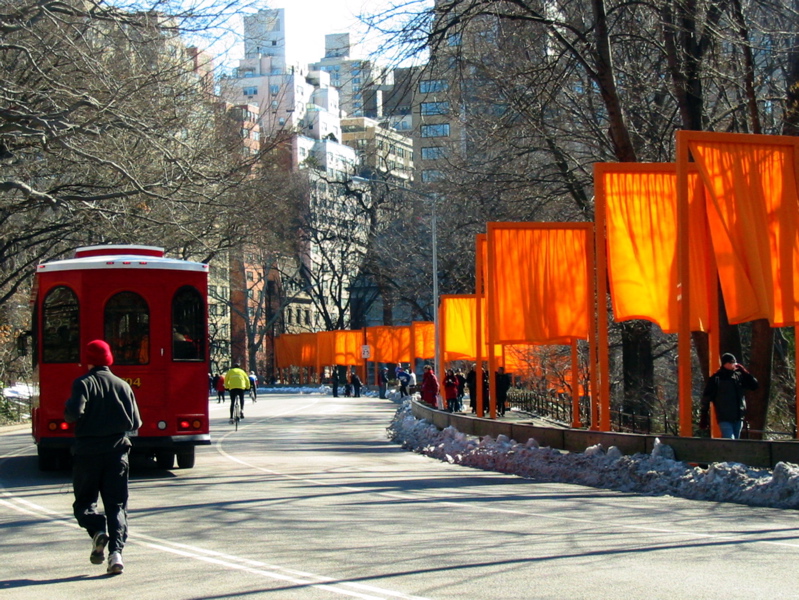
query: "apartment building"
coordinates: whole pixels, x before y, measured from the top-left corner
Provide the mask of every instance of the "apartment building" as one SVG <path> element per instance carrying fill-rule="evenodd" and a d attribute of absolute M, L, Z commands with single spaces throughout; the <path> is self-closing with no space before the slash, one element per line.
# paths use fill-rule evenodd
<path fill-rule="evenodd" d="M 352 56 L 352 47 L 349 33 L 336 33 L 325 36 L 325 58 L 310 65 L 310 69 L 327 72 L 331 79 L 331 85 L 337 89 L 341 97 L 340 106 L 342 116 L 364 116 L 379 119 L 383 114 L 383 93 L 393 85 L 393 71 L 370 60 Z"/>
<path fill-rule="evenodd" d="M 342 182 L 349 180 L 358 168 L 359 158 L 356 150 L 342 142 L 340 92 L 331 80 L 336 71 L 302 65 L 295 57 L 303 36 L 292 29 L 291 12 L 284 9 L 264 10 L 244 18 L 245 56 L 231 75 L 220 80 L 221 95 L 230 103 L 255 107 L 261 136 L 285 136 L 290 155 L 289 170 L 306 175 L 307 181 L 305 227 L 301 228 L 296 268 L 284 266 L 287 277 L 279 288 L 286 296 L 280 328 L 289 331 L 311 331 L 345 323 L 350 280 L 358 271 L 358 257 L 364 253 L 363 224 L 356 213 L 346 205 L 353 200 L 342 193 Z M 254 278 L 269 279 L 265 275 L 254 272 Z"/>
<path fill-rule="evenodd" d="M 368 176 L 408 183 L 413 180 L 414 158 L 413 140 L 389 127 L 387 123 L 364 117 L 350 117 L 341 119 L 342 138 L 343 142 L 357 151 L 361 172 Z"/>

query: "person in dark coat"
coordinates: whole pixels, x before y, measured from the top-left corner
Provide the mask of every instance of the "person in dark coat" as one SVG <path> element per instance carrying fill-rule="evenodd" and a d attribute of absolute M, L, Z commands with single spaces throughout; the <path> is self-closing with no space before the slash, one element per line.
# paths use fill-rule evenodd
<path fill-rule="evenodd" d="M 473 364 L 466 376 L 466 385 L 470 398 L 470 403 L 471 413 L 476 413 L 476 404 L 477 400 L 476 396 L 477 388 L 477 380 L 476 365 Z"/>
<path fill-rule="evenodd" d="M 511 385 L 511 375 L 504 372 L 504 367 L 498 367 L 495 377 L 497 401 L 496 406 L 497 413 L 500 416 L 504 416 L 506 411 L 506 405 L 507 395 Z"/>
<path fill-rule="evenodd" d="M 709 408 L 711 401 L 715 409 L 717 422 L 721 430 L 722 438 L 739 439 L 745 415 L 746 406 L 744 391 L 757 389 L 758 381 L 741 364 L 737 363 L 735 356 L 726 352 L 721 358 L 722 366 L 708 380 L 702 398 L 700 413 L 700 429 L 707 429 L 709 425 Z"/>
<path fill-rule="evenodd" d="M 410 374 L 406 371 L 404 369 L 400 369 L 397 373 L 397 378 L 399 382 L 399 387 L 400 397 L 403 398 L 409 395 L 408 387 L 411 380 Z"/>
<path fill-rule="evenodd" d="M 463 373 L 460 369 L 454 373 L 458 383 L 457 392 L 457 406 L 456 410 L 459 412 L 463 412 L 463 401 L 465 394 L 466 378 Z"/>
<path fill-rule="evenodd" d="M 338 366 L 334 366 L 331 379 L 332 385 L 332 393 L 333 397 L 338 397 L 339 379 L 339 370 Z"/>
<path fill-rule="evenodd" d="M 382 368 L 379 373 L 379 398 L 386 399 L 386 395 L 388 382 L 388 368 Z"/>
<path fill-rule="evenodd" d="M 74 495 L 73 512 L 80 526 L 86 530 L 92 539 L 91 564 L 102 564 L 105 559 L 104 551 L 107 544 L 109 551 L 107 572 L 113 575 L 122 574 L 124 567 L 121 554 L 128 536 L 127 516 L 130 433 L 143 425 L 134 394 L 129 384 L 112 373 L 109 367 L 114 363 L 110 346 L 104 340 L 94 340 L 86 345 L 85 359 L 90 372 L 74 380 L 70 397 L 65 404 L 64 417 L 67 423 L 75 423 L 75 440 L 73 448 L 73 481 Z M 97 511 L 98 496 L 102 498 L 105 515 Z"/>
<path fill-rule="evenodd" d="M 353 394 L 354 397 L 360 397 L 361 387 L 362 387 L 362 383 L 359 377 L 355 371 L 353 371 L 350 378 L 350 382 L 352 386 Z"/>
<path fill-rule="evenodd" d="M 451 369 L 446 371 L 444 382 L 445 397 L 447 405 L 447 412 L 455 412 L 457 408 L 458 382 L 453 370 Z"/>

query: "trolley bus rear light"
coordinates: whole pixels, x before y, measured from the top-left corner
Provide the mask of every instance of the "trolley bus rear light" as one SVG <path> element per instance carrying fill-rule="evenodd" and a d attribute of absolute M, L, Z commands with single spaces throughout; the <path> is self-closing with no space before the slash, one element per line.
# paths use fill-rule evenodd
<path fill-rule="evenodd" d="M 185 418 L 183 419 L 179 419 L 177 425 L 179 431 L 194 431 L 201 430 L 203 426 L 203 420 L 199 418 Z"/>
<path fill-rule="evenodd" d="M 48 423 L 48 429 L 53 432 L 58 431 L 67 431 L 70 429 L 70 425 L 66 422 L 61 420 L 53 420 Z"/>

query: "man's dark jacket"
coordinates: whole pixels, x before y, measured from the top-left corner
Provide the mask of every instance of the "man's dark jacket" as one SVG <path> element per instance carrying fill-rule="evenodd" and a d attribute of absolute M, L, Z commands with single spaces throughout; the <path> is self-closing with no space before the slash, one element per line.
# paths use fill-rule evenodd
<path fill-rule="evenodd" d="M 758 381 L 746 370 L 732 370 L 722 367 L 709 378 L 703 394 L 702 405 L 702 410 L 707 412 L 710 402 L 713 402 L 716 412 L 716 421 L 721 422 L 735 422 L 744 419 L 746 407 L 744 396 L 744 390 L 753 390 L 758 388 Z"/>
<path fill-rule="evenodd" d="M 75 437 L 74 454 L 79 455 L 94 454 L 113 451 L 122 451 L 132 446 L 128 436 L 128 432 L 138 429 L 142 423 L 133 392 L 127 383 L 112 373 L 108 367 L 95 367 L 86 374 L 74 380 L 71 395 L 66 404 L 64 414 L 66 422 L 75 423 Z"/>

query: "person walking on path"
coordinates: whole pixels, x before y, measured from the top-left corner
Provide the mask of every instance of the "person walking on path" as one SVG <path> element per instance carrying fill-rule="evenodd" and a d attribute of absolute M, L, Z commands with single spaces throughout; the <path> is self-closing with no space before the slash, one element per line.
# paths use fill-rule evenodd
<path fill-rule="evenodd" d="M 473 364 L 466 376 L 466 387 L 467 387 L 470 399 L 470 408 L 472 414 L 476 413 L 476 405 L 477 399 L 476 395 L 477 387 L 477 381 L 476 364 Z"/>
<path fill-rule="evenodd" d="M 700 413 L 700 429 L 707 429 L 709 425 L 709 408 L 711 401 L 715 408 L 717 422 L 721 430 L 722 438 L 739 439 L 746 410 L 746 404 L 744 396 L 744 390 L 756 390 L 759 382 L 742 365 L 737 363 L 735 356 L 729 353 L 724 353 L 721 359 L 722 366 L 708 379 L 702 398 Z"/>
<path fill-rule="evenodd" d="M 355 371 L 352 371 L 350 380 L 352 387 L 354 397 L 360 397 L 362 383 L 360 378 Z"/>
<path fill-rule="evenodd" d="M 379 374 L 379 381 L 378 379 L 379 387 L 379 399 L 386 399 L 386 395 L 388 382 L 388 368 L 382 368 Z"/>
<path fill-rule="evenodd" d="M 85 360 L 90 372 L 73 380 L 71 394 L 65 405 L 64 416 L 66 422 L 75 424 L 75 440 L 73 448 L 73 483 L 74 495 L 73 512 L 80 526 L 86 530 L 92 539 L 90 562 L 98 565 L 104 562 L 106 544 L 109 551 L 107 573 L 114 575 L 122 574 L 124 568 L 122 553 L 128 535 L 127 514 L 130 440 L 128 434 L 142 426 L 138 405 L 130 385 L 112 373 L 109 367 L 114 363 L 110 346 L 104 340 L 95 340 L 88 343 L 85 350 Z M 102 498 L 104 514 L 97 511 L 98 496 Z"/>
<path fill-rule="evenodd" d="M 250 380 L 248 375 L 237 362 L 225 375 L 224 380 L 224 386 L 229 392 L 231 401 L 230 410 L 230 423 L 233 424 L 234 410 L 235 404 L 238 399 L 240 410 L 240 418 L 244 418 L 243 410 L 244 402 L 244 392 L 250 388 Z"/>
<path fill-rule="evenodd" d="M 447 411 L 451 413 L 456 411 L 458 407 L 457 397 L 458 393 L 458 381 L 453 370 L 451 369 L 446 371 L 444 382 L 445 397 L 447 405 Z"/>
<path fill-rule="evenodd" d="M 436 409 L 436 399 L 440 389 L 439 383 L 430 365 L 425 365 L 421 388 L 421 400 Z"/>
<path fill-rule="evenodd" d="M 221 374 L 217 374 L 214 379 L 215 383 L 215 388 L 217 392 L 217 403 L 225 403 L 225 387 L 224 378 Z"/>
<path fill-rule="evenodd" d="M 463 401 L 465 394 L 466 378 L 460 369 L 454 373 L 458 383 L 457 392 L 457 411 L 462 413 L 463 409 Z"/>
<path fill-rule="evenodd" d="M 397 378 L 399 382 L 399 388 L 400 398 L 403 398 L 409 395 L 408 387 L 411 380 L 410 374 L 406 371 L 404 369 L 400 369 L 397 373 Z"/>
<path fill-rule="evenodd" d="M 508 393 L 512 382 L 510 374 L 505 373 L 504 367 L 500 366 L 495 374 L 497 404 L 496 409 L 498 415 L 504 417 L 506 410 L 506 402 Z"/>

